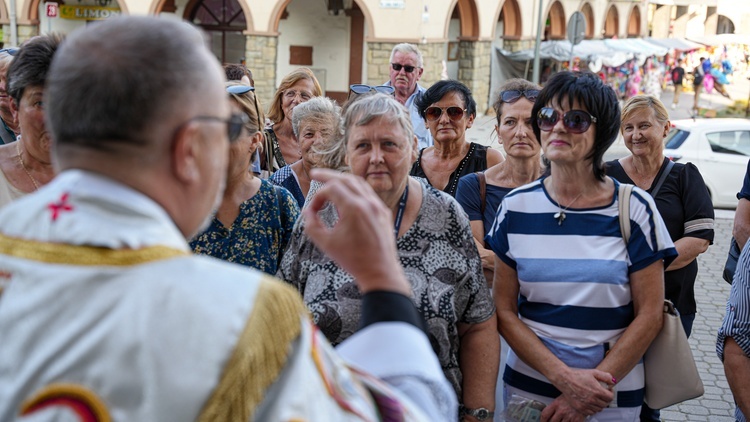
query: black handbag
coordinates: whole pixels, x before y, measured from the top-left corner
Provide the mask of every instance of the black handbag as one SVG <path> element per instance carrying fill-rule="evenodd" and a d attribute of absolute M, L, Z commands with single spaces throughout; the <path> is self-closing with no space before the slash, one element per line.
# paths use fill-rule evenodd
<path fill-rule="evenodd" d="M 741 251 L 734 237 L 732 237 L 729 250 L 727 259 L 723 273 L 723 279 L 730 284 L 732 284 L 733 278 Z"/>

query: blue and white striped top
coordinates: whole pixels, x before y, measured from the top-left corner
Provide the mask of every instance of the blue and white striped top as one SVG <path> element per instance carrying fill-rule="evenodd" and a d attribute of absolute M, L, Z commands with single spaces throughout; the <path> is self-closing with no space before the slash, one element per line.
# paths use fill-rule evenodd
<path fill-rule="evenodd" d="M 606 206 L 585 209 L 573 208 L 566 209 L 564 222 L 560 226 L 554 215 L 561 208 L 549 197 L 541 179 L 512 191 L 504 198 L 486 241 L 499 258 L 517 271 L 519 284 L 518 315 L 553 353 L 571 368 L 594 368 L 600 363 L 609 347 L 613 345 L 633 320 L 634 314 L 629 275 L 663 258 L 666 268 L 677 255 L 674 245 L 650 195 L 638 188 L 633 189 L 630 204 L 631 236 L 627 245 L 622 239 L 618 215 L 618 183 L 615 179 L 614 200 Z M 555 398 L 561 393 L 538 372 L 522 362 L 511 350 L 504 376 L 507 384 L 533 394 Z M 642 362 L 630 374 L 618 382 L 616 401 L 617 407 L 636 407 L 642 404 L 644 380 Z"/>
<path fill-rule="evenodd" d="M 747 242 L 742 251 L 739 258 L 726 308 L 726 313 L 718 334 L 716 348 L 718 356 L 723 363 L 724 360 L 724 349 L 726 337 L 731 337 L 748 357 L 750 357 L 750 242 Z M 740 422 L 746 422 L 747 418 L 737 406 L 734 417 Z"/>

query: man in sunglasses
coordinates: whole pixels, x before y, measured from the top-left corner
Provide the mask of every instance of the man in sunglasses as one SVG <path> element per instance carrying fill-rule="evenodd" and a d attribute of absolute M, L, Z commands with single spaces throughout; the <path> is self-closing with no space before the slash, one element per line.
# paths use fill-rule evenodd
<path fill-rule="evenodd" d="M 77 30 L 62 44 L 47 75 L 44 100 L 58 176 L 44 188 L 1 209 L 0 222 L 0 420 L 180 420 L 274 421 L 285 420 L 443 420 L 457 412 L 456 398 L 420 325 L 420 317 L 409 297 L 412 291 L 397 258 L 391 214 L 365 181 L 339 172 L 311 173 L 326 184 L 308 206 L 306 235 L 357 279 L 363 302 L 362 328 L 335 352 L 313 325 L 297 291 L 254 270 L 214 259 L 191 254 L 186 240 L 203 227 L 217 205 L 225 183 L 230 144 L 246 130 L 246 121 L 231 112 L 221 69 L 199 30 L 185 22 L 164 17 L 123 16 Z M 322 225 L 317 213 L 331 200 L 342 217 L 333 227 Z M 391 383 L 391 387 L 344 365 L 342 359 Z"/>
<path fill-rule="evenodd" d="M 390 79 L 385 85 L 395 87 L 395 98 L 406 107 L 410 114 L 413 128 L 418 141 L 419 150 L 433 145 L 433 138 L 418 110 L 414 100 L 427 90 L 418 84 L 423 72 L 423 59 L 421 51 L 414 44 L 403 43 L 395 45 L 391 53 L 390 62 Z"/>

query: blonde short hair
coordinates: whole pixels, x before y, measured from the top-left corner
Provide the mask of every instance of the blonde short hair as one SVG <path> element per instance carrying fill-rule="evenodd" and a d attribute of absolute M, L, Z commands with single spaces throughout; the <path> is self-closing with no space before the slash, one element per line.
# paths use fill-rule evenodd
<path fill-rule="evenodd" d="M 314 89 L 312 95 L 316 97 L 322 96 L 322 89 L 313 72 L 308 68 L 302 67 L 291 72 L 283 78 L 274 96 L 268 112 L 268 117 L 272 122 L 277 123 L 281 122 L 285 117 L 283 110 L 281 106 L 283 93 L 292 86 L 301 80 L 309 80 L 313 83 Z"/>
<path fill-rule="evenodd" d="M 661 124 L 665 124 L 669 119 L 669 115 L 666 108 L 659 98 L 649 95 L 636 95 L 626 101 L 622 108 L 621 115 L 621 121 L 625 121 L 631 117 L 635 113 L 645 108 L 649 108 L 653 110 L 654 115 L 657 121 Z"/>

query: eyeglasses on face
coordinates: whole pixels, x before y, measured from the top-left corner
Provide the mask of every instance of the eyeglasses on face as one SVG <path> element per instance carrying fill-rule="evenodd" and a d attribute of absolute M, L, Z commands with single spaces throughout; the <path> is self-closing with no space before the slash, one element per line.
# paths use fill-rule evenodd
<path fill-rule="evenodd" d="M 407 65 L 403 65 L 396 63 L 391 63 L 392 69 L 395 71 L 401 71 L 401 69 L 404 69 L 406 73 L 411 73 L 418 67 Z"/>
<path fill-rule="evenodd" d="M 435 121 L 439 119 L 444 111 L 445 111 L 450 120 L 458 120 L 462 118 L 466 110 L 456 106 L 454 106 L 443 108 L 435 106 L 431 106 L 425 109 L 425 118 L 429 121 Z"/>
<path fill-rule="evenodd" d="M 501 91 L 500 96 L 501 100 L 505 103 L 513 103 L 522 97 L 526 97 L 529 101 L 534 102 L 539 94 L 540 90 L 532 89 L 527 90 L 513 90 Z"/>
<path fill-rule="evenodd" d="M 392 95 L 395 91 L 395 87 L 384 85 L 372 86 L 364 84 L 354 84 L 350 86 L 350 91 L 356 94 L 365 94 L 372 91 L 375 91 L 379 93 L 383 93 L 388 95 Z"/>
<path fill-rule="evenodd" d="M 291 90 L 286 90 L 283 95 L 287 99 L 291 100 L 299 96 L 303 101 L 307 101 L 311 99 L 313 95 L 309 93 L 304 91 L 297 91 L 293 90 L 289 89 Z"/>
<path fill-rule="evenodd" d="M 12 56 L 16 56 L 18 54 L 19 50 L 19 48 L 2 48 L 4 49 L 0 49 L 0 53 L 4 53 L 8 54 Z"/>
<path fill-rule="evenodd" d="M 249 121 L 247 117 L 244 113 L 236 113 L 231 115 L 229 119 L 225 119 L 215 116 L 208 116 L 204 115 L 192 117 L 179 126 L 177 130 L 181 128 L 192 121 L 198 120 L 219 122 L 226 124 L 227 136 L 230 143 L 235 142 L 239 137 L 242 131 L 243 126 L 247 124 Z"/>
<path fill-rule="evenodd" d="M 597 122 L 597 119 L 588 112 L 581 110 L 571 110 L 562 114 L 563 124 L 568 132 L 576 134 L 580 134 L 586 132 L 592 124 Z M 537 113 L 537 124 L 542 131 L 551 131 L 560 119 L 560 113 L 552 107 L 544 107 Z"/>

